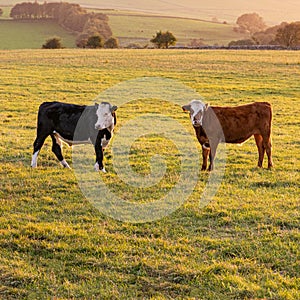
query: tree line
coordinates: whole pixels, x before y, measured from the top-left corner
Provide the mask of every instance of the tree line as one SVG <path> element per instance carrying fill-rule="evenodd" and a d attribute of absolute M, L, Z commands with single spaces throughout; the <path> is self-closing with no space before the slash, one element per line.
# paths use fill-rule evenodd
<path fill-rule="evenodd" d="M 23 2 L 15 5 L 11 10 L 10 16 L 15 19 L 21 20 L 44 19 L 50 19 L 55 21 L 64 28 L 77 34 L 77 38 L 76 43 L 78 47 L 85 47 L 90 36 L 100 36 L 102 39 L 107 40 L 112 37 L 112 32 L 108 22 L 108 16 L 102 13 L 89 13 L 78 4 L 72 4 L 65 2 L 58 2 L 50 3 L 44 2 L 43 4 L 27 2 Z"/>
<path fill-rule="evenodd" d="M 237 41 L 232 41 L 228 46 L 243 46 L 266 45 L 281 46 L 289 48 L 298 47 L 300 46 L 300 21 L 291 23 L 283 22 L 281 24 L 270 27 L 267 27 L 262 17 L 255 13 L 248 14 L 244 14 L 239 17 L 236 22 L 238 26 L 233 29 L 237 32 L 249 34 L 251 38 Z"/>

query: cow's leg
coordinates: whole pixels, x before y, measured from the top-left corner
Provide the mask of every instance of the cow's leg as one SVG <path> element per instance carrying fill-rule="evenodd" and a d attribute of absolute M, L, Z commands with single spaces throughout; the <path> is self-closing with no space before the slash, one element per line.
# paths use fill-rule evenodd
<path fill-rule="evenodd" d="M 103 149 L 101 145 L 101 140 L 102 138 L 100 134 L 99 133 L 94 144 L 95 151 L 96 157 L 96 162 L 94 166 L 95 170 L 97 171 L 101 171 L 105 173 L 106 173 L 106 171 L 103 165 Z"/>
<path fill-rule="evenodd" d="M 272 146 L 271 141 L 269 135 L 268 137 L 264 137 L 263 140 L 263 145 L 266 151 L 268 158 L 268 167 L 269 169 L 273 167 L 272 156 Z"/>
<path fill-rule="evenodd" d="M 33 147 L 34 148 L 33 151 L 32 159 L 31 163 L 31 167 L 35 168 L 36 166 L 37 168 L 37 160 L 39 152 L 43 145 L 46 138 L 47 138 L 48 134 L 43 134 L 43 135 L 38 132 L 37 135 L 37 136 L 34 142 Z"/>
<path fill-rule="evenodd" d="M 258 160 L 258 167 L 261 168 L 262 166 L 264 157 L 265 149 L 263 141 L 263 137 L 259 134 L 255 134 L 254 136 L 258 150 L 259 157 Z"/>
<path fill-rule="evenodd" d="M 95 170 L 97 171 L 101 171 L 105 173 L 106 173 L 106 171 L 103 165 L 103 149 L 100 145 L 100 147 L 96 147 L 96 146 L 95 144 L 96 161 L 95 165 L 94 166 Z"/>
<path fill-rule="evenodd" d="M 56 156 L 59 161 L 64 168 L 70 168 L 69 164 L 67 163 L 63 157 L 61 149 L 61 142 L 59 138 L 56 135 L 52 134 L 51 133 L 52 143 L 52 150 L 53 152 Z"/>
<path fill-rule="evenodd" d="M 201 170 L 203 171 L 207 169 L 208 158 L 210 153 L 210 149 L 206 144 L 206 143 L 202 145 L 202 157 L 203 159 L 202 166 Z"/>
<path fill-rule="evenodd" d="M 207 170 L 212 171 L 214 168 L 214 161 L 215 157 L 218 144 L 218 142 L 210 142 L 210 151 L 209 155 L 210 161 L 209 169 Z"/>

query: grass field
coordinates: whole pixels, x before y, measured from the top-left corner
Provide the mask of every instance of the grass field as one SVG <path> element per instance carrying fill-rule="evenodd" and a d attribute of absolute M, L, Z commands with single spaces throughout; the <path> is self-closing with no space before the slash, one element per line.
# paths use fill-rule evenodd
<path fill-rule="evenodd" d="M 202 39 L 204 44 L 213 45 L 215 44 L 227 46 L 230 41 L 246 38 L 246 36 L 233 31 L 233 24 L 221 24 L 215 23 L 192 19 L 165 17 L 156 15 L 136 14 L 119 11 L 102 11 L 109 16 L 109 23 L 115 36 L 119 38 L 122 44 L 135 43 L 139 43 L 142 45 L 152 44 L 149 42 L 158 30 L 166 31 L 168 30 L 172 32 L 178 40 L 177 45 L 182 46 L 186 46 L 190 44 L 192 39 Z"/>
<path fill-rule="evenodd" d="M 2 16 L 0 16 L 0 20 L 3 19 L 9 19 L 10 17 L 11 6 L 1 6 L 0 8 L 1 8 L 3 12 Z"/>
<path fill-rule="evenodd" d="M 205 44 L 212 45 L 216 44 L 221 45 L 227 45 L 231 41 L 246 38 L 247 36 L 233 32 L 233 25 L 215 23 L 197 20 L 181 18 L 165 17 L 157 15 L 146 14 L 129 11 L 107 10 L 92 10 L 103 12 L 109 16 L 109 24 L 112 30 L 114 36 L 118 38 L 121 46 L 125 46 L 134 43 L 142 47 L 146 45 L 152 46 L 150 40 L 158 30 L 164 31 L 169 30 L 177 37 L 177 46 L 186 46 L 190 44 L 192 39 L 202 39 Z M 10 7 L 3 7 L 4 13 L 0 20 L 0 34 L 1 42 L 0 49 L 36 49 L 40 48 L 44 41 L 50 37 L 57 36 L 61 37 L 64 47 L 71 48 L 75 48 L 75 36 L 69 33 L 55 23 L 48 21 L 17 21 L 9 20 L 9 13 Z"/>
<path fill-rule="evenodd" d="M 299 113 L 300 97 L 300 52 L 246 51 L 110 50 L 66 50 L 55 51 L 27 50 L 0 51 L 0 136 L 0 187 L 0 299 L 277 299 L 300 299 L 299 203 L 300 159 Z M 82 195 L 73 171 L 61 169 L 52 152 L 49 138 L 40 154 L 38 169 L 30 169 L 30 163 L 35 132 L 37 108 L 44 101 L 62 101 L 87 105 L 102 92 L 118 83 L 144 76 L 153 76 L 177 80 L 201 94 L 206 102 L 216 105 L 234 105 L 256 101 L 269 101 L 273 106 L 273 154 L 275 169 L 256 169 L 257 155 L 253 138 L 241 146 L 228 146 L 226 171 L 221 185 L 212 201 L 204 208 L 199 209 L 199 199 L 209 174 L 199 171 L 198 183 L 190 197 L 177 211 L 158 221 L 141 224 L 124 223 L 110 218 L 99 211 Z M 128 189 L 114 171 L 111 147 L 105 152 L 105 162 L 108 173 L 102 176 L 108 185 L 115 188 L 115 193 L 137 202 L 150 201 L 159 197 L 167 190 L 172 188 L 178 175 L 180 161 L 173 143 L 160 137 L 144 136 L 132 145 L 131 163 L 136 172 L 146 175 L 150 170 L 149 160 L 151 155 L 159 153 L 166 157 L 167 175 L 156 185 L 145 190 Z M 119 108 L 115 139 L 127 121 L 144 113 L 160 112 L 172 116 L 194 136 L 187 116 L 179 106 L 150 99 L 136 100 Z M 72 149 L 64 146 L 65 159 L 72 165 Z"/>
<path fill-rule="evenodd" d="M 1 49 L 38 49 L 42 47 L 46 40 L 55 36 L 60 37 L 63 45 L 65 47 L 71 48 L 75 47 L 75 36 L 69 33 L 58 25 L 51 21 L 24 21 L 4 20 L 0 20 L 0 29 Z"/>

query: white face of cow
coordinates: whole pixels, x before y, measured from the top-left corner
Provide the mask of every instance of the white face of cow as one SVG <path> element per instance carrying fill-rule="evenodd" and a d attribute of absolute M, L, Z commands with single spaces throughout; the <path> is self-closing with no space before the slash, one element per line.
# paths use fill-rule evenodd
<path fill-rule="evenodd" d="M 187 105 L 182 106 L 183 110 L 185 111 L 189 111 L 190 115 L 191 121 L 194 127 L 197 127 L 202 126 L 203 117 L 204 113 L 207 108 L 208 105 L 198 100 L 193 100 Z"/>
<path fill-rule="evenodd" d="M 100 105 L 96 104 L 97 110 L 96 109 L 97 118 L 98 118 L 96 123 L 95 125 L 95 129 L 100 130 L 107 128 L 108 128 L 112 129 L 114 126 L 114 113 L 117 109 L 117 107 L 116 106 L 112 106 L 111 104 L 106 102 L 102 102 Z"/>

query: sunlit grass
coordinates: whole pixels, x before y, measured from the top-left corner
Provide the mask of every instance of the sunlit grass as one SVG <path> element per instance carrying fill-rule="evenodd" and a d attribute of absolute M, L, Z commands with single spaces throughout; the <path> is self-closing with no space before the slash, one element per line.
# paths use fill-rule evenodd
<path fill-rule="evenodd" d="M 99 51 L 69 50 L 49 51 L 0 51 L 0 58 L 0 167 L 0 298 L 11 299 L 160 299 L 299 299 L 299 179 L 300 155 L 299 148 L 300 58 L 298 52 L 218 51 L 103 50 Z M 141 224 L 121 223 L 102 214 L 82 195 L 73 171 L 62 169 L 51 151 L 51 142 L 48 138 L 40 154 L 37 169 L 30 169 L 32 146 L 35 136 L 37 108 L 44 101 L 61 101 L 88 105 L 104 90 L 120 82 L 146 76 L 157 76 L 177 80 L 194 89 L 211 105 L 235 105 L 257 101 L 269 101 L 273 107 L 273 148 L 275 169 L 256 169 L 257 157 L 255 142 L 251 139 L 241 146 L 227 145 L 227 162 L 224 179 L 214 198 L 206 207 L 199 209 L 200 197 L 209 174 L 199 172 L 199 181 L 191 196 L 176 212 L 156 222 Z M 130 163 L 137 174 L 144 176 L 150 172 L 150 157 L 159 151 L 166 159 L 168 174 L 158 185 L 143 190 L 129 189 L 114 171 L 111 147 L 105 151 L 105 162 L 109 173 L 102 178 L 120 195 L 136 202 L 146 202 L 157 199 L 175 184 L 180 160 L 174 144 L 160 136 L 146 135 L 137 140 L 131 147 Z M 118 109 L 116 133 L 129 119 L 144 113 L 157 112 L 160 107 L 165 115 L 172 116 L 194 134 L 187 116 L 179 106 L 163 103 L 159 106 L 151 99 L 147 101 L 137 100 Z M 72 149 L 64 145 L 63 151 L 67 161 L 72 163 Z"/>

